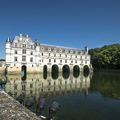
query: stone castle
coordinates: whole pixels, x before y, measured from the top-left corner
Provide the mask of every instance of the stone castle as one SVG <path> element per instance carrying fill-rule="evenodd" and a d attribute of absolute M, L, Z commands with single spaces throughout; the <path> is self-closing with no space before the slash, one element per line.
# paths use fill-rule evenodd
<path fill-rule="evenodd" d="M 15 36 L 13 40 L 9 40 L 11 39 L 9 37 L 6 41 L 6 49 L 5 47 L 6 53 L 5 70 L 7 74 L 18 74 L 22 72 L 20 71 L 25 71 L 28 73 L 39 73 L 44 71 L 45 70 L 49 72 L 51 72 L 53 68 L 57 68 L 60 73 L 64 68 L 68 68 L 70 71 L 71 72 L 75 69 L 80 69 L 78 70 L 83 71 L 84 67 L 88 67 L 90 69 L 91 67 L 90 56 L 88 53 L 88 49 L 86 46 L 84 50 L 82 50 L 74 48 L 65 47 L 52 45 L 42 44 L 37 41 L 33 41 L 28 35 L 24 36 L 21 33 L 19 36 Z"/>

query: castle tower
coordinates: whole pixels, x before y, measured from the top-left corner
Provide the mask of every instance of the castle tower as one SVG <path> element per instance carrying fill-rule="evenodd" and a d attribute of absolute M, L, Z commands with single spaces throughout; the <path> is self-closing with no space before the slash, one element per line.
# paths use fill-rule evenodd
<path fill-rule="evenodd" d="M 9 66 L 11 61 L 10 56 L 11 58 L 10 52 L 11 54 L 11 42 L 9 36 L 6 41 L 6 66 Z"/>

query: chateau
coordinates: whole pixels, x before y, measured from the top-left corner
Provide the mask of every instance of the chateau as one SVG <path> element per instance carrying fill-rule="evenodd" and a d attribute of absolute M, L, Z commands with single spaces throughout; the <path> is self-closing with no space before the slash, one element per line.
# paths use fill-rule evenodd
<path fill-rule="evenodd" d="M 39 73 L 44 71 L 44 69 L 49 72 L 51 72 L 53 67 L 57 68 L 59 72 L 61 72 L 63 68 L 68 67 L 71 73 L 73 71 L 74 67 L 79 68 L 80 71 L 83 71 L 84 66 L 86 66 L 91 69 L 90 56 L 88 53 L 88 49 L 86 46 L 84 50 L 82 50 L 74 48 L 65 47 L 52 45 L 42 44 L 37 41 L 33 41 L 28 35 L 24 36 L 21 33 L 19 36 L 15 36 L 13 40 L 9 40 L 11 39 L 9 37 L 6 41 L 6 72 L 9 74 L 13 74 L 22 73 L 20 72 L 24 70 L 28 73 Z"/>

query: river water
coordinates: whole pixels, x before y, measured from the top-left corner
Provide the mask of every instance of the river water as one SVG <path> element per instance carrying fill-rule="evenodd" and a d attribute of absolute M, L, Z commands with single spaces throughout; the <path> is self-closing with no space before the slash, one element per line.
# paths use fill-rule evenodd
<path fill-rule="evenodd" d="M 55 116 L 55 120 L 120 120 L 120 76 L 119 72 L 103 71 L 105 72 L 99 71 L 101 72 L 94 72 L 93 74 L 85 75 L 81 73 L 76 75 L 76 76 L 71 73 L 70 75 L 63 75 L 61 72 L 57 77 L 55 76 L 51 76 L 50 72 L 46 77 L 42 74 L 33 74 L 27 75 L 24 79 L 19 75 L 0 76 L 0 79 L 1 83 L 6 83 L 4 84 L 0 84 L 2 88 L 3 89 L 10 95 L 19 101 L 29 109 L 35 113 L 39 116 L 41 114 L 45 116 L 48 116 L 48 109 L 53 102 L 56 101 L 60 106 L 59 110 L 56 112 Z M 44 100 L 45 104 L 44 109 L 40 110 L 41 99 L 42 100 Z"/>

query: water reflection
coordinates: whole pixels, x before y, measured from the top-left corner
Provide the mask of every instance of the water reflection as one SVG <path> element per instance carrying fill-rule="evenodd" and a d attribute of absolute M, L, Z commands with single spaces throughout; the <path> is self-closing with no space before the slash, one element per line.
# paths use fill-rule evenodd
<path fill-rule="evenodd" d="M 71 73 L 69 77 L 62 76 L 62 73 L 58 73 L 60 74 L 59 77 L 54 78 L 53 75 L 46 75 L 48 76 L 47 79 L 44 79 L 42 74 L 28 74 L 26 78 L 26 80 L 24 80 L 19 76 L 11 75 L 7 76 L 7 82 L 5 87 L 5 91 L 8 93 L 11 93 L 14 98 L 16 98 L 22 94 L 25 94 L 27 98 L 28 97 L 31 96 L 35 96 L 37 100 L 40 96 L 40 94 L 47 96 L 49 96 L 53 94 L 56 95 L 65 94 L 76 91 L 85 90 L 86 92 L 89 90 L 87 90 L 90 86 L 90 75 L 86 77 L 83 76 L 83 74 L 81 74 L 77 77 L 78 78 L 74 77 Z"/>
<path fill-rule="evenodd" d="M 64 72 L 60 73 L 56 77 L 52 76 L 55 74 L 48 73 L 46 78 L 43 74 L 27 74 L 26 79 L 21 78 L 21 75 L 17 76 L 13 75 L 6 76 L 0 76 L 0 80 L 1 80 L 0 85 L 2 85 L 4 90 L 10 95 L 12 96 L 22 104 L 29 108 L 30 110 L 34 112 L 38 115 L 41 114 L 46 115 L 48 112 L 48 106 L 52 104 L 55 100 L 56 101 L 63 105 L 62 106 L 62 110 L 58 115 L 58 116 L 57 120 L 62 120 L 60 119 L 64 117 L 65 120 L 73 120 L 71 119 L 78 120 L 82 119 L 87 120 L 97 120 L 102 118 L 104 120 L 114 120 L 115 116 L 117 116 L 117 118 L 120 118 L 118 111 L 120 111 L 120 83 L 119 78 L 120 80 L 120 75 L 116 73 L 111 72 L 99 72 L 92 74 L 94 75 L 89 74 L 85 74 L 81 72 L 80 74 L 76 73 L 70 73 L 65 72 L 67 67 L 67 65 L 64 70 Z M 87 112 L 87 117 L 86 115 Z"/>
<path fill-rule="evenodd" d="M 4 89 L 6 92 L 17 100 L 22 104 L 24 105 L 37 114 L 37 113 L 40 114 L 41 112 L 41 99 L 43 99 L 47 100 L 51 98 L 53 99 L 56 96 L 62 96 L 70 94 L 75 93 L 82 91 L 86 95 L 88 95 L 88 88 L 90 88 L 90 75 L 86 77 L 82 74 L 76 77 L 73 76 L 73 74 L 68 74 L 70 75 L 66 77 L 60 73 L 59 72 L 59 76 L 54 74 L 47 74 L 47 79 L 46 77 L 45 79 L 43 74 L 29 74 L 26 76 L 26 80 L 21 77 L 21 75 L 17 76 L 13 75 L 10 75 L 6 77 L 7 82 Z"/>

